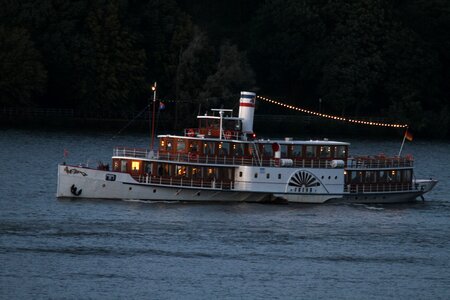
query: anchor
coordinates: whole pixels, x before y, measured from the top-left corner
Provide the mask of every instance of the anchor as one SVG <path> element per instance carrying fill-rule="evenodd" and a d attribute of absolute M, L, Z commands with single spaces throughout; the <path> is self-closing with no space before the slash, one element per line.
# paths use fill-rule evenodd
<path fill-rule="evenodd" d="M 80 195 L 82 191 L 82 189 L 78 190 L 76 186 L 73 184 L 71 187 L 71 193 L 76 196 L 80 196 Z"/>

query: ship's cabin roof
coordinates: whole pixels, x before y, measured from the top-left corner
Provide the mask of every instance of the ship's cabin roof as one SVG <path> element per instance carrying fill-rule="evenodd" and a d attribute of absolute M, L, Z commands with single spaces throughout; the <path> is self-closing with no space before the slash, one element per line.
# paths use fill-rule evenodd
<path fill-rule="evenodd" d="M 324 145 L 345 146 L 349 146 L 351 143 L 336 141 L 330 141 L 326 139 L 322 140 L 294 140 L 290 138 L 286 138 L 284 139 L 256 139 L 251 141 L 239 140 L 231 140 L 232 142 L 239 143 L 252 143 L 261 144 L 274 143 L 290 145 L 319 145 L 326 146 Z M 192 140 L 212 141 L 217 142 L 224 142 L 227 140 L 220 140 L 217 138 L 202 136 L 194 136 L 190 137 L 177 135 L 172 135 L 158 135 L 158 138 L 184 138 Z"/>

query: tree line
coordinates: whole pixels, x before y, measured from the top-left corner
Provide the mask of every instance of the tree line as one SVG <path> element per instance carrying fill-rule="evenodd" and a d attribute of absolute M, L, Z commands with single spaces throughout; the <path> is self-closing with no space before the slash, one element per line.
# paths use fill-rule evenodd
<path fill-rule="evenodd" d="M 189 126 L 194 115 L 213 107 L 236 107 L 240 90 L 249 90 L 309 109 L 347 117 L 377 116 L 411 124 L 414 131 L 429 137 L 449 137 L 450 122 L 450 2 L 445 0 L 264 0 L 227 1 L 185 0 L 21 0 L 0 0 L 0 107 L 42 107 L 69 108 L 104 115 L 119 115 L 142 110 L 152 97 L 151 84 L 158 81 L 158 97 L 167 101 L 164 115 L 173 120 L 173 129 Z M 263 113 L 290 113 L 261 103 L 257 110 Z"/>

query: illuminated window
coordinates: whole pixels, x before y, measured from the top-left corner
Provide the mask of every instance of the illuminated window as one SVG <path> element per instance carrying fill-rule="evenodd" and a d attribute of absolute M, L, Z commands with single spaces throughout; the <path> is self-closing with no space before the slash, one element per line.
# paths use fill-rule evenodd
<path fill-rule="evenodd" d="M 132 170 L 135 171 L 139 171 L 140 167 L 140 162 L 138 161 L 132 161 Z"/>
<path fill-rule="evenodd" d="M 335 152 L 335 157 L 338 158 L 345 158 L 346 152 L 346 147 L 344 146 L 337 146 Z"/>
<path fill-rule="evenodd" d="M 329 146 L 321 146 L 320 149 L 320 157 L 323 158 L 327 158 L 331 157 L 331 147 Z"/>

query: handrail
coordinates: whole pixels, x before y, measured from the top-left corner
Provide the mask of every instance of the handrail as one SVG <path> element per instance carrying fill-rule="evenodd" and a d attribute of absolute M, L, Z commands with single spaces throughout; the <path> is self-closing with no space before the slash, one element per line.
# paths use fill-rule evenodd
<path fill-rule="evenodd" d="M 404 167 L 413 167 L 414 163 L 414 159 L 404 158 L 390 158 L 368 157 L 356 157 L 347 159 L 347 168 L 363 169 L 374 168 L 383 168 Z"/>
<path fill-rule="evenodd" d="M 187 187 L 212 189 L 227 190 L 234 190 L 234 185 L 233 181 L 217 181 L 214 179 L 212 180 L 198 179 L 179 177 L 180 178 L 172 177 L 153 176 L 143 175 L 138 176 L 131 176 L 138 182 L 144 184 L 172 186 L 181 187 Z"/>
<path fill-rule="evenodd" d="M 113 151 L 113 156 L 118 156 L 138 158 L 148 158 L 155 157 L 160 160 L 195 163 L 202 164 L 235 165 L 270 167 L 275 166 L 284 167 L 278 164 L 277 159 L 260 157 L 256 152 L 256 157 L 232 156 L 205 156 L 194 153 L 183 154 L 163 153 L 158 152 L 153 157 L 153 152 L 146 149 L 122 147 L 115 147 Z M 388 158 L 366 157 L 353 157 L 348 159 L 346 165 L 347 169 L 368 169 L 408 167 L 413 167 L 414 160 L 407 158 Z M 292 167 L 313 168 L 332 168 L 329 159 L 300 159 L 294 158 L 292 161 Z"/>
<path fill-rule="evenodd" d="M 357 194 L 360 193 L 392 192 L 413 191 L 418 189 L 411 183 L 391 183 L 389 184 L 349 184 L 344 186 L 344 192 L 353 193 Z"/>

